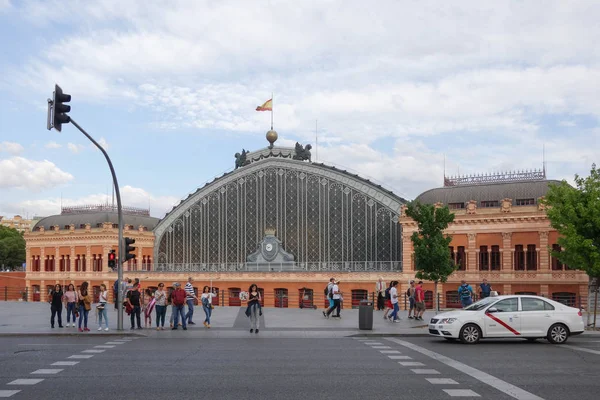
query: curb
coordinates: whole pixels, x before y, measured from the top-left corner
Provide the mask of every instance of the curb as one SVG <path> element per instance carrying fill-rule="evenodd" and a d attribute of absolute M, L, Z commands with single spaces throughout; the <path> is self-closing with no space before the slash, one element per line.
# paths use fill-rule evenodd
<path fill-rule="evenodd" d="M 81 332 L 65 333 L 42 333 L 20 332 L 10 332 L 8 333 L 0 333 L 0 337 L 113 337 L 118 336 L 120 337 L 125 336 L 146 337 L 148 336 L 140 334 L 134 333 L 119 333 L 115 332 L 111 333 L 85 333 Z"/>

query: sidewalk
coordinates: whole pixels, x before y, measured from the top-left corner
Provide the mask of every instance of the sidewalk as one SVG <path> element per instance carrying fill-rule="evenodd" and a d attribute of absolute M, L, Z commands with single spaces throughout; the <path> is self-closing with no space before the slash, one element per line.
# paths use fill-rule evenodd
<path fill-rule="evenodd" d="M 261 320 L 261 332 L 270 336 L 286 336 L 290 335 L 317 336 L 322 337 L 324 333 L 337 337 L 361 334 L 376 335 L 427 335 L 426 322 L 407 319 L 404 311 L 401 323 L 384 322 L 382 312 L 374 310 L 373 321 L 373 330 L 363 331 L 358 329 L 358 310 L 342 310 L 342 318 L 324 318 L 321 309 L 263 308 L 263 316 Z M 50 326 L 50 304 L 39 302 L 0 302 L 0 336 L 29 335 L 116 335 L 166 336 L 166 331 L 156 331 L 153 312 L 153 329 L 130 330 L 130 320 L 128 315 L 124 314 L 124 331 L 117 331 L 117 313 L 113 306 L 109 304 L 108 315 L 110 332 L 97 331 L 98 325 L 94 307 L 90 313 L 88 321 L 89 332 L 79 334 L 77 327 L 59 328 L 56 320 L 54 330 Z M 186 336 L 197 336 L 226 337 L 248 331 L 249 321 L 245 314 L 245 307 L 215 307 L 211 320 L 211 329 L 207 329 L 202 325 L 204 314 L 201 307 L 195 307 L 194 320 L 197 324 L 189 327 Z M 423 319 L 427 321 L 433 316 L 434 312 L 426 312 Z M 63 309 L 63 325 L 66 325 L 66 311 Z M 166 330 L 171 312 L 169 307 L 167 313 Z M 142 314 L 142 327 L 145 320 Z M 180 334 L 183 332 L 172 332 L 172 334 Z M 170 328 L 168 335 L 171 336 Z"/>

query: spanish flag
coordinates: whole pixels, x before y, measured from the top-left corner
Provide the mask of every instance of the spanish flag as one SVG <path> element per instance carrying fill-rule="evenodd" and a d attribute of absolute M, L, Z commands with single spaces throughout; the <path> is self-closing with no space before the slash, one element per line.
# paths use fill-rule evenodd
<path fill-rule="evenodd" d="M 272 107 L 273 99 L 269 99 L 269 100 L 265 102 L 262 106 L 258 106 L 256 109 L 256 111 L 272 111 Z"/>

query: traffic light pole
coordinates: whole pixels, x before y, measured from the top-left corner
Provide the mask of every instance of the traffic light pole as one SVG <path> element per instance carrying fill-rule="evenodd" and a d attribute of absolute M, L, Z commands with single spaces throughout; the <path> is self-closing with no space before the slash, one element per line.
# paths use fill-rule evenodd
<path fill-rule="evenodd" d="M 118 258 L 117 263 L 118 279 L 117 302 L 117 309 L 118 313 L 117 328 L 119 330 L 123 330 L 123 309 L 122 304 L 124 299 L 123 298 L 122 284 L 123 276 L 122 260 L 124 259 L 123 238 L 123 226 L 122 209 L 120 191 L 115 171 L 111 161 L 107 153 L 100 144 L 95 141 L 88 133 L 71 118 L 70 122 L 86 136 L 104 155 L 111 171 L 117 201 L 118 217 Z"/>

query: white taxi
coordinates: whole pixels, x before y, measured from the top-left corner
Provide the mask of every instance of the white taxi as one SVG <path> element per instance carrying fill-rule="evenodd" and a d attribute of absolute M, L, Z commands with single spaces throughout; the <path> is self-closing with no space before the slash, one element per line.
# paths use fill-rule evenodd
<path fill-rule="evenodd" d="M 561 344 L 566 342 L 570 336 L 583 333 L 584 325 L 582 314 L 580 310 L 543 297 L 527 295 L 509 295 L 485 298 L 463 309 L 441 313 L 431 319 L 428 326 L 430 335 L 451 340 L 459 339 L 465 344 L 474 344 L 485 338 L 521 338 L 533 341 L 540 338 L 545 338 L 553 344 Z"/>

